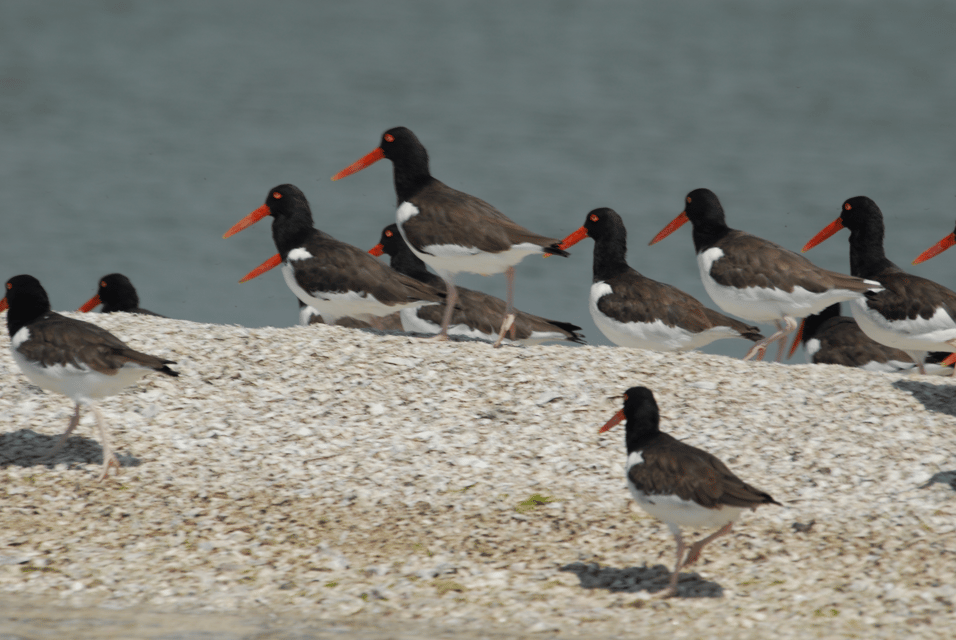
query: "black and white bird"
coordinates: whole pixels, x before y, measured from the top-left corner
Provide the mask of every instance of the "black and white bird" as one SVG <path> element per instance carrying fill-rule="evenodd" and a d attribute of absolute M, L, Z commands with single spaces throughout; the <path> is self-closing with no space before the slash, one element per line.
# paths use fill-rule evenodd
<path fill-rule="evenodd" d="M 491 295 L 457 286 L 458 298 L 458 307 L 452 315 L 448 329 L 448 334 L 470 337 L 492 342 L 498 339 L 499 324 L 506 307 L 506 302 Z M 445 291 L 445 281 L 427 270 L 426 264 L 411 251 L 398 230 L 397 225 L 393 223 L 383 229 L 379 243 L 369 250 L 370 254 L 377 256 L 384 254 L 390 255 L 390 266 L 397 271 L 432 286 L 437 290 Z M 514 309 L 515 319 L 512 325 L 515 338 L 511 340 L 505 338 L 504 342 L 528 346 L 549 341 L 563 341 L 584 344 L 583 336 L 579 332 L 581 328 L 571 323 L 549 320 Z M 443 304 L 404 309 L 400 314 L 403 331 L 433 334 L 440 331 L 445 309 Z"/>
<path fill-rule="evenodd" d="M 724 463 L 711 454 L 677 440 L 659 429 L 659 409 L 652 392 L 647 387 L 633 387 L 624 392 L 624 406 L 598 431 L 602 434 L 626 419 L 627 484 L 633 498 L 641 508 L 667 525 L 677 544 L 676 565 L 664 597 L 676 595 L 679 570 L 696 562 L 704 546 L 718 537 L 729 533 L 743 511 L 767 504 L 779 504 L 768 494 L 742 481 L 728 469 Z M 718 530 L 691 545 L 685 558 L 685 547 L 681 527 L 702 528 L 718 528 Z"/>
<path fill-rule="evenodd" d="M 851 301 L 850 308 L 853 316 L 862 331 L 876 342 L 905 351 L 917 364 L 920 373 L 926 373 L 924 362 L 927 352 L 934 351 L 956 352 L 956 293 L 937 283 L 905 272 L 887 258 L 884 249 L 885 228 L 882 212 L 873 200 L 865 196 L 858 196 L 844 201 L 839 217 L 805 244 L 804 251 L 816 246 L 843 228 L 850 229 L 850 270 L 853 275 L 879 282 L 884 289 L 876 293 Z"/>
<path fill-rule="evenodd" d="M 271 189 L 264 204 L 249 214 L 225 233 L 223 237 L 227 238 L 267 216 L 273 216 L 272 233 L 278 253 L 245 276 L 240 282 L 245 282 L 281 264 L 284 281 L 300 301 L 318 311 L 326 323 L 334 324 L 341 317 L 351 317 L 377 325 L 377 318 L 411 307 L 443 301 L 444 296 L 431 287 L 399 273 L 376 260 L 366 252 L 315 229 L 309 204 L 301 190 L 289 183 Z"/>
<path fill-rule="evenodd" d="M 95 401 L 118 393 L 152 371 L 174 377 L 180 374 L 166 366 L 175 362 L 134 350 L 109 332 L 93 324 L 63 316 L 52 311 L 47 294 L 37 279 L 28 275 L 19 275 L 7 281 L 5 297 L 0 302 L 0 311 L 8 308 L 7 323 L 13 358 L 28 379 L 41 388 L 68 396 L 77 406 L 67 429 L 49 455 L 54 456 L 79 423 L 81 404 L 90 407 L 95 416 L 100 435 L 104 463 L 100 480 L 107 478 L 110 466 L 120 467 L 107 433 L 104 418 Z"/>
<path fill-rule="evenodd" d="M 102 303 L 102 313 L 123 312 L 164 317 L 156 313 L 139 307 L 139 297 L 129 278 L 122 274 L 114 273 L 105 276 L 100 280 L 96 294 L 79 308 L 78 312 L 89 312 Z"/>
<path fill-rule="evenodd" d="M 816 314 L 804 318 L 795 336 L 789 355 L 793 355 L 799 345 L 803 343 L 808 364 L 833 364 L 879 372 L 898 373 L 917 370 L 917 365 L 906 352 L 874 341 L 860 329 L 854 318 L 841 315 L 841 305 L 837 303 Z M 941 352 L 932 352 L 924 366 L 927 372 L 937 375 L 950 375 L 953 369 L 939 363 L 949 354 Z"/>
<path fill-rule="evenodd" d="M 779 342 L 778 362 L 785 351 L 787 336 L 798 327 L 797 319 L 819 312 L 833 303 L 863 298 L 865 293 L 883 288 L 877 282 L 834 272 L 818 267 L 805 258 L 774 243 L 727 226 L 724 211 L 716 195 L 708 189 L 696 189 L 685 196 L 686 208 L 649 243 L 657 243 L 690 220 L 693 227 L 693 238 L 703 285 L 715 303 L 724 311 L 754 322 L 773 322 L 778 331 L 754 345 L 744 359 L 763 354 L 772 342 Z"/>
<path fill-rule="evenodd" d="M 301 300 L 298 300 L 299 308 L 299 325 L 306 326 L 313 324 L 327 324 L 317 310 L 304 304 Z M 386 331 L 403 331 L 399 312 L 378 318 L 379 330 Z M 336 326 L 355 329 L 373 329 L 370 323 L 347 316 L 336 318 L 336 322 L 332 323 Z"/>
<path fill-rule="evenodd" d="M 696 299 L 675 287 L 647 278 L 629 266 L 626 260 L 626 229 L 620 215 L 610 208 L 597 208 L 587 214 L 584 225 L 563 240 L 559 248 L 567 249 L 586 237 L 594 238 L 593 275 L 589 304 L 590 315 L 603 334 L 616 345 L 660 351 L 682 351 L 696 349 L 721 338 L 742 338 L 757 342 L 763 338 L 758 329 L 705 307 Z"/>
<path fill-rule="evenodd" d="M 556 246 L 559 240 L 534 233 L 517 224 L 483 200 L 445 185 L 430 174 L 428 153 L 415 134 L 405 127 L 396 127 L 385 132 L 378 147 L 333 177 L 337 180 L 357 172 L 382 159 L 389 159 L 393 162 L 394 182 L 398 202 L 397 223 L 401 234 L 413 253 L 436 271 L 446 283 L 449 298 L 439 335 L 446 340 L 457 295 L 454 280 L 457 273 L 468 272 L 489 275 L 505 272 L 507 279 L 507 307 L 496 346 L 500 346 L 505 333 L 513 321 L 513 295 L 515 266 L 528 255 L 543 254 L 568 255 Z"/>

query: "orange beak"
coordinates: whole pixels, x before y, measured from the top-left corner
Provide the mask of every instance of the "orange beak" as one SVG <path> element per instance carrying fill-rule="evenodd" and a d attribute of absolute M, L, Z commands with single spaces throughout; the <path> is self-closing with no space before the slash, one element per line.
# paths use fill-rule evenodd
<path fill-rule="evenodd" d="M 369 250 L 368 253 L 374 256 L 378 257 L 384 255 L 384 246 L 381 242 Z"/>
<path fill-rule="evenodd" d="M 267 205 L 264 204 L 246 216 L 227 231 L 223 236 L 223 238 L 227 238 L 251 226 L 271 213 Z"/>
<path fill-rule="evenodd" d="M 787 358 L 792 357 L 801 341 L 806 321 L 805 317 L 801 322 L 797 331 L 795 337 L 788 354 Z"/>
<path fill-rule="evenodd" d="M 282 260 L 280 254 L 275 254 L 250 272 L 239 281 L 240 283 L 244 283 L 268 271 L 281 264 Z"/>
<path fill-rule="evenodd" d="M 2 312 L 8 309 L 9 307 L 8 303 L 5 297 L 1 299 L 0 300 L 0 312 Z"/>
<path fill-rule="evenodd" d="M 576 244 L 588 235 L 586 228 L 582 226 L 577 230 L 565 238 L 558 246 L 559 249 L 564 250 Z M 549 253 L 544 253 L 542 258 L 547 258 L 552 257 L 553 254 Z"/>
<path fill-rule="evenodd" d="M 77 312 L 90 312 L 92 309 L 101 304 L 100 296 L 96 294 L 79 308 Z"/>
<path fill-rule="evenodd" d="M 333 176 L 331 181 L 336 181 L 340 179 L 353 174 L 385 158 L 384 150 L 380 147 L 378 147 L 354 163 Z"/>
<path fill-rule="evenodd" d="M 923 252 L 911 263 L 915 265 L 921 263 L 934 257 L 956 244 L 956 233 L 952 233 L 941 240 L 936 244 Z"/>
<path fill-rule="evenodd" d="M 649 245 L 652 245 L 662 240 L 668 236 L 689 221 L 685 210 L 683 211 L 663 229 L 650 241 Z"/>
<path fill-rule="evenodd" d="M 956 353 L 953 353 L 942 361 L 943 366 L 950 366 L 956 364 Z M 2 302 L 0 302 L 0 311 L 3 307 Z"/>
<path fill-rule="evenodd" d="M 603 433 L 609 430 L 621 422 L 625 419 L 623 407 L 599 430 L 599 433 Z"/>
<path fill-rule="evenodd" d="M 805 252 L 819 244 L 833 235 L 838 231 L 844 228 L 841 218 L 838 218 L 819 232 L 809 241 L 805 245 L 802 249 L 802 252 Z"/>

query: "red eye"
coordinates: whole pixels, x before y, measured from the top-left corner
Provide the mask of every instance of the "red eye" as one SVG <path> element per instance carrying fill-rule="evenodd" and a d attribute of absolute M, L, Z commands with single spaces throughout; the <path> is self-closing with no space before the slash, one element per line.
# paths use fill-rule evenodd
<path fill-rule="evenodd" d="M 393 135 L 391 134 L 386 133 L 384 136 L 384 140 L 387 142 L 393 142 L 395 139 Z"/>
<path fill-rule="evenodd" d="M 282 194 L 281 193 L 277 191 L 278 192 L 273 192 L 272 197 L 275 199 L 280 199 L 282 198 Z"/>
<path fill-rule="evenodd" d="M 686 201 L 688 204 L 692 202 L 692 199 L 688 196 L 687 198 L 686 196 Z"/>
<path fill-rule="evenodd" d="M 101 281 L 100 286 L 100 287 L 105 288 L 107 287 L 107 283 L 105 281 Z"/>
<path fill-rule="evenodd" d="M 392 235 L 393 235 L 391 231 L 386 231 L 385 233 L 386 237 L 392 237 Z"/>
<path fill-rule="evenodd" d="M 589 217 L 589 219 L 593 222 L 597 222 L 599 218 L 596 214 L 591 214 Z"/>
<path fill-rule="evenodd" d="M 847 210 L 851 210 L 852 207 L 851 206 L 849 203 L 844 203 L 844 209 Z"/>
<path fill-rule="evenodd" d="M 8 284 L 7 282 L 6 287 L 8 290 L 12 290 L 12 286 L 9 282 Z"/>

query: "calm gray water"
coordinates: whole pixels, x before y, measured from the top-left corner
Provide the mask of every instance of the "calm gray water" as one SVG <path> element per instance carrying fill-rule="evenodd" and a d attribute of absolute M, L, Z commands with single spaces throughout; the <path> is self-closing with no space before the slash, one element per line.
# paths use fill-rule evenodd
<path fill-rule="evenodd" d="M 722 197 L 731 224 L 795 249 L 838 215 L 843 199 L 864 193 L 875 199 L 888 218 L 888 256 L 904 265 L 953 228 L 956 154 L 951 135 L 956 95 L 956 5 L 944 2 L 561 2 L 484 0 L 480 2 L 131 2 L 116 0 L 97 3 L 3 3 L 0 24 L 0 183 L 3 195 L 0 282 L 20 272 L 39 276 L 57 309 L 75 309 L 91 295 L 100 276 L 117 270 L 131 276 L 145 307 L 173 317 L 206 322 L 285 326 L 296 323 L 296 302 L 277 271 L 240 286 L 237 279 L 274 252 L 268 220 L 226 241 L 221 233 L 262 202 L 271 186 L 290 181 L 308 193 L 318 227 L 361 248 L 371 247 L 395 213 L 390 163 L 384 162 L 335 184 L 329 177 L 376 146 L 383 130 L 400 124 L 412 128 L 431 152 L 433 174 L 452 186 L 480 196 L 532 230 L 560 237 L 576 228 L 593 207 L 609 206 L 621 212 L 630 230 L 630 264 L 648 276 L 673 284 L 713 306 L 700 283 L 688 227 L 652 248 L 646 242 L 681 210 L 685 193 L 706 185 Z M 593 243 L 585 240 L 570 259 L 527 259 L 519 266 L 516 299 L 521 309 L 582 325 L 593 344 L 607 344 L 586 311 Z M 847 231 L 807 255 L 820 265 L 848 271 Z M 949 285 L 956 254 L 950 253 L 911 270 Z M 504 277 L 467 276 L 463 284 L 503 296 Z M 722 340 L 708 350 L 740 356 L 747 343 Z"/>
<path fill-rule="evenodd" d="M 630 264 L 646 275 L 675 285 L 713 306 L 700 282 L 688 228 L 650 248 L 646 242 L 681 210 L 686 192 L 708 186 L 721 197 L 731 224 L 796 250 L 836 216 L 843 199 L 863 193 L 877 200 L 888 220 L 887 254 L 902 265 L 954 228 L 956 152 L 951 121 L 956 108 L 956 4 L 945 2 L 633 2 L 504 1 L 326 2 L 72 2 L 0 3 L 0 188 L 2 192 L 0 282 L 18 273 L 33 273 L 44 283 L 56 309 L 73 310 L 93 294 L 98 278 L 115 270 L 130 275 L 146 308 L 181 319 L 252 326 L 295 324 L 297 304 L 277 271 L 240 286 L 237 279 L 274 252 L 268 220 L 226 241 L 221 233 L 262 202 L 272 185 L 291 181 L 311 199 L 317 226 L 344 241 L 369 249 L 394 216 L 395 198 L 387 161 L 334 184 L 329 177 L 376 146 L 383 130 L 400 124 L 412 128 L 430 151 L 433 174 L 450 185 L 483 198 L 530 229 L 560 237 L 580 226 L 589 209 L 607 205 L 621 212 L 630 230 Z M 519 266 L 516 300 L 523 310 L 580 324 L 593 344 L 607 344 L 586 311 L 593 243 L 585 240 L 570 259 L 527 259 Z M 847 231 L 807 254 L 821 266 L 848 271 Z M 953 287 L 953 251 L 910 270 Z M 468 276 L 461 283 L 503 296 L 504 277 Z M 722 340 L 706 350 L 740 357 L 748 343 Z"/>

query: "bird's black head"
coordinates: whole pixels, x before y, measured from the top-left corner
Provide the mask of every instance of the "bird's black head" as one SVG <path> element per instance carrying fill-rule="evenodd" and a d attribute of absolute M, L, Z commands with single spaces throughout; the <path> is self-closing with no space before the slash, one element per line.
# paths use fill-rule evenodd
<path fill-rule="evenodd" d="M 866 196 L 857 196 L 846 200 L 843 204 L 840 216 L 843 226 L 852 231 L 867 229 L 873 230 L 877 229 L 883 230 L 883 215 L 877 204 L 870 198 Z"/>
<path fill-rule="evenodd" d="M 309 204 L 303 192 L 293 184 L 283 184 L 275 187 L 270 190 L 265 200 L 265 205 L 268 209 L 270 215 L 277 219 L 285 217 L 300 216 L 307 216 L 311 227 L 312 219 Z"/>
<path fill-rule="evenodd" d="M 31 322 L 51 309 L 47 294 L 41 284 L 35 277 L 28 275 L 18 275 L 7 281 L 5 287 L 5 296 L 0 310 L 8 307 L 7 322 L 9 334 L 12 338 L 17 331 L 25 325 Z"/>
<path fill-rule="evenodd" d="M 583 226 L 587 230 L 588 236 L 592 238 L 596 241 L 600 241 L 606 238 L 614 238 L 626 242 L 626 230 L 621 216 L 615 210 L 605 207 L 595 209 L 588 213 Z"/>
<path fill-rule="evenodd" d="M 395 127 L 384 132 L 381 138 L 380 145 L 385 158 L 394 161 L 399 160 L 423 162 L 427 168 L 428 162 L 428 154 L 421 142 L 411 130 L 405 127 Z"/>
<path fill-rule="evenodd" d="M 409 249 L 404 241 L 396 224 L 392 223 L 384 228 L 380 237 L 380 244 L 384 253 L 390 256 L 394 256 Z"/>
<path fill-rule="evenodd" d="M 137 293 L 130 280 L 124 274 L 114 273 L 103 277 L 100 281 L 97 293 L 104 307 L 104 313 L 107 309 L 118 310 L 134 309 L 140 305 Z"/>
<path fill-rule="evenodd" d="M 718 222 L 725 225 L 725 215 L 721 204 L 717 196 L 711 190 L 704 188 L 700 188 L 692 191 L 685 196 L 685 212 L 690 222 L 696 226 L 702 223 L 713 223 Z"/>

